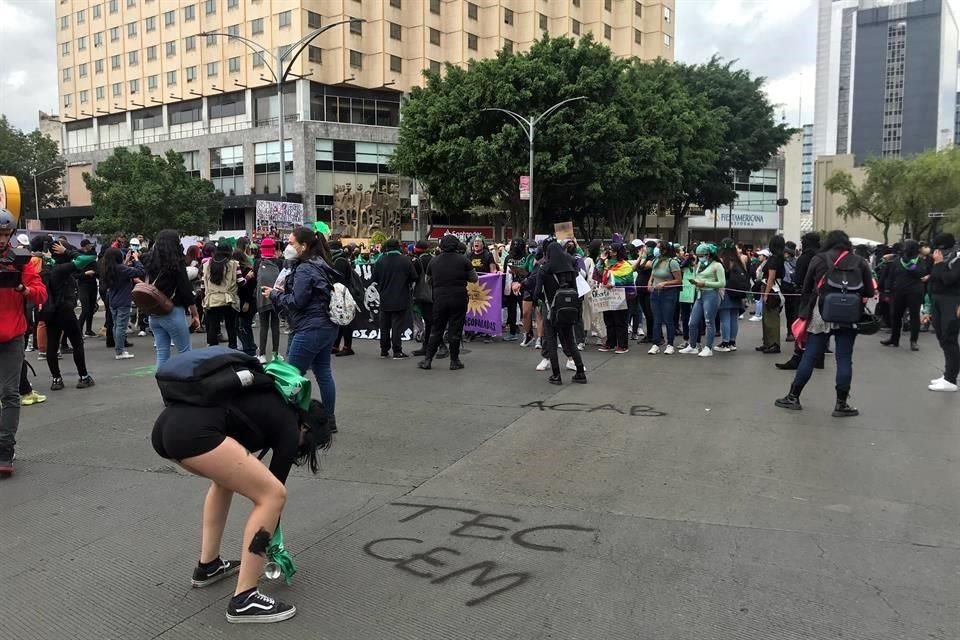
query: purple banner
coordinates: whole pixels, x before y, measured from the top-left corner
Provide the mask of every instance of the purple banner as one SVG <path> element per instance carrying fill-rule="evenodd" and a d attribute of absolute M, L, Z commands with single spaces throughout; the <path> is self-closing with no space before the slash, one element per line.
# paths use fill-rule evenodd
<path fill-rule="evenodd" d="M 502 316 L 501 307 L 503 275 L 499 273 L 492 274 L 478 274 L 479 278 L 478 283 L 468 283 L 468 305 L 464 330 L 499 337 L 502 333 Z"/>

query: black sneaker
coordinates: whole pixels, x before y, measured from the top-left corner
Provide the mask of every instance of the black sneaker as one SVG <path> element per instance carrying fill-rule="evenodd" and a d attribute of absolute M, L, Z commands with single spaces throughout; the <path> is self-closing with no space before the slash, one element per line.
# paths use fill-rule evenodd
<path fill-rule="evenodd" d="M 64 390 L 64 383 L 62 378 L 53 378 L 52 380 L 50 389 L 53 391 Z"/>
<path fill-rule="evenodd" d="M 381 358 L 390 358 L 390 354 L 387 352 L 381 352 L 380 357 Z"/>
<path fill-rule="evenodd" d="M 409 358 L 409 355 L 404 352 L 401 351 L 393 354 L 392 359 L 397 360 Z"/>
<path fill-rule="evenodd" d="M 240 566 L 240 561 L 224 561 L 219 558 L 208 566 L 199 565 L 194 569 L 193 576 L 191 583 L 193 588 L 203 588 L 216 583 L 223 579 L 236 574 L 239 570 Z"/>
<path fill-rule="evenodd" d="M 227 621 L 231 623 L 270 623 L 283 621 L 292 618 L 296 613 L 296 607 L 279 602 L 275 599 L 260 593 L 258 589 L 254 589 L 234 597 L 230 601 L 226 615 Z"/>
<path fill-rule="evenodd" d="M 77 389 L 83 389 L 91 387 L 95 385 L 95 381 L 91 376 L 87 375 L 79 379 L 76 386 Z"/>

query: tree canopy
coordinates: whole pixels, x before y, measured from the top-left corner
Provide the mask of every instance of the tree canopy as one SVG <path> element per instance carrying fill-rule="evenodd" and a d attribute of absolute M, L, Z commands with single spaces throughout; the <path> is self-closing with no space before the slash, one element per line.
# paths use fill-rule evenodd
<path fill-rule="evenodd" d="M 27 133 L 13 127 L 4 116 L 0 115 L 0 174 L 13 176 L 18 180 L 21 192 L 21 207 L 24 218 L 33 216 L 36 208 L 36 199 L 32 174 L 52 170 L 37 177 L 37 184 L 40 197 L 39 208 L 59 207 L 66 203 L 61 191 L 61 183 L 64 173 L 64 160 L 60 157 L 57 143 L 37 130 Z"/>
<path fill-rule="evenodd" d="M 182 157 L 176 152 L 168 151 L 165 156 L 154 156 L 147 147 L 141 146 L 137 153 L 122 147 L 117 148 L 109 158 L 98 164 L 94 174 L 84 173 L 83 178 L 91 194 L 95 216 L 79 224 L 81 231 L 99 234 L 111 234 L 123 231 L 143 234 L 151 239 L 160 230 L 170 228 L 185 234 L 206 235 L 217 228 L 223 210 L 223 194 L 216 191 L 211 181 L 192 176 L 186 172 Z"/>
<path fill-rule="evenodd" d="M 448 65 L 443 75 L 428 72 L 426 88 L 415 88 L 405 102 L 398 146 L 392 160 L 393 170 L 421 180 L 439 207 L 453 214 L 475 206 L 499 206 L 510 211 L 514 228 L 526 217 L 527 203 L 520 200 L 518 177 L 528 173 L 528 138 L 519 124 L 505 113 L 483 109 L 501 108 L 534 118 L 560 101 L 583 95 L 586 100 L 569 103 L 536 125 L 534 191 L 537 226 L 560 220 L 602 216 L 612 229 L 623 231 L 633 218 L 661 209 L 678 214 L 677 225 L 693 204 L 710 208 L 733 201 L 731 170 L 749 171 L 761 168 L 793 132 L 774 121 L 774 109 L 762 91 L 764 81 L 715 58 L 703 66 L 616 59 L 589 35 L 579 40 L 544 37 L 523 54 L 502 51 L 496 58 L 470 62 L 466 69 Z"/>

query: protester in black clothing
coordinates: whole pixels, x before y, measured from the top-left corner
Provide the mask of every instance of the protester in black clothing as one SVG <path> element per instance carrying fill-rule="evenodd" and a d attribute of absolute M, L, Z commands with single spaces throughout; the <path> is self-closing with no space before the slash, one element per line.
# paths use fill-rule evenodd
<path fill-rule="evenodd" d="M 338 274 L 340 283 L 346 286 L 350 281 L 350 273 L 353 268 L 351 252 L 343 247 L 341 241 L 334 241 L 329 244 L 333 263 L 333 267 Z M 352 348 L 353 340 L 353 321 L 349 325 L 341 326 L 333 347 L 334 355 L 338 357 L 356 355 Z M 357 300 L 357 306 L 363 301 Z"/>
<path fill-rule="evenodd" d="M 636 274 L 636 298 L 628 298 L 628 302 L 631 336 L 641 343 L 653 343 L 654 322 L 649 285 L 651 277 L 654 258 L 653 253 L 658 244 L 651 240 L 643 245 L 642 252 L 638 254 L 635 268 Z M 639 335 L 639 319 L 640 313 L 634 310 L 642 311 L 645 327 L 645 336 L 641 339 Z"/>
<path fill-rule="evenodd" d="M 466 286 L 468 282 L 478 282 L 478 276 L 469 259 L 460 253 L 461 242 L 454 235 L 446 235 L 441 239 L 440 246 L 441 253 L 433 258 L 427 267 L 427 276 L 433 291 L 434 314 L 430 340 L 425 358 L 417 365 L 422 369 L 429 369 L 446 331 L 449 340 L 450 370 L 458 370 L 464 367 L 459 357 L 468 299 Z"/>
<path fill-rule="evenodd" d="M 803 294 L 802 287 L 812 259 L 820 250 L 820 234 L 816 232 L 810 232 L 801 237 L 801 255 L 797 258 L 795 270 L 795 281 L 800 286 L 799 293 Z M 783 370 L 796 370 L 803 356 L 804 347 L 799 343 L 795 342 L 793 356 L 785 363 L 777 363 L 776 368 Z M 798 311 L 809 305 L 811 297 L 808 293 L 798 298 Z M 822 369 L 824 365 L 823 355 L 815 361 L 815 368 Z"/>
<path fill-rule="evenodd" d="M 402 333 L 404 323 L 410 313 L 411 299 L 410 287 L 416 282 L 417 274 L 412 262 L 401 254 L 399 240 L 391 239 L 384 244 L 384 252 L 374 266 L 373 277 L 380 295 L 380 342 L 381 358 L 388 358 L 391 345 L 393 350 L 393 359 L 402 359 L 408 357 L 402 350 Z"/>
<path fill-rule="evenodd" d="M 920 326 L 920 313 L 926 286 L 924 281 L 926 276 L 925 263 L 921 263 L 919 254 L 920 244 L 914 240 L 908 240 L 903 243 L 901 255 L 895 257 L 884 272 L 884 282 L 880 285 L 882 289 L 891 292 L 891 312 L 890 316 L 891 336 L 880 343 L 885 346 L 899 347 L 904 313 L 910 311 L 910 351 L 919 351 L 918 343 Z"/>
<path fill-rule="evenodd" d="M 549 380 L 551 384 L 559 385 L 563 384 L 557 351 L 559 339 L 565 354 L 574 360 L 576 371 L 572 381 L 583 384 L 587 382 L 583 362 L 574 337 L 574 324 L 554 324 L 550 306 L 559 288 L 576 289 L 577 268 L 575 258 L 569 255 L 559 243 L 554 240 L 547 240 L 544 247 L 546 259 L 537 271 L 522 282 L 514 283 L 513 289 L 516 294 L 522 289 L 530 291 L 535 301 L 544 302 L 544 331 L 546 355 L 550 361 L 552 374 Z"/>
<path fill-rule="evenodd" d="M 783 236 L 776 235 L 771 238 L 769 245 L 770 256 L 762 269 L 761 287 L 763 307 L 762 326 L 763 344 L 756 350 L 766 354 L 780 354 L 781 316 L 781 298 L 779 292 L 785 271 L 785 242 Z"/>
<path fill-rule="evenodd" d="M 483 236 L 477 235 L 471 242 L 467 256 L 470 260 L 473 267 L 478 274 L 482 273 L 486 274 L 499 272 L 499 267 L 493 254 L 487 247 Z M 465 333 L 467 342 L 472 342 L 478 334 L 474 332 L 469 331 Z M 491 336 L 483 334 L 483 343 L 490 343 L 492 340 Z"/>
<path fill-rule="evenodd" d="M 422 337 L 422 347 L 414 351 L 412 355 L 419 357 L 425 356 L 433 328 L 433 306 L 432 289 L 426 279 L 428 267 L 433 257 L 430 251 L 429 243 L 423 239 L 415 244 L 413 263 L 417 276 L 417 283 L 414 295 L 420 295 L 416 302 L 420 308 L 424 326 Z M 425 290 L 417 294 L 421 287 Z"/>
<path fill-rule="evenodd" d="M 932 391 L 954 392 L 958 390 L 958 374 L 960 374 L 960 253 L 957 248 L 954 236 L 948 233 L 941 233 L 933 240 L 932 265 L 928 280 L 931 301 L 932 323 L 945 359 L 944 374 L 942 378 L 932 381 L 928 388 Z"/>
<path fill-rule="evenodd" d="M 80 323 L 84 337 L 97 337 L 92 328 L 93 317 L 97 310 L 98 278 L 98 264 L 95 260 L 78 276 L 78 291 L 81 308 Z M 80 252 L 88 255 L 95 255 L 96 246 L 86 238 L 80 242 Z"/>
<path fill-rule="evenodd" d="M 525 266 L 527 259 L 526 245 L 523 240 L 515 239 L 511 243 L 509 252 L 504 262 L 503 269 L 504 274 L 503 303 L 507 311 L 507 324 L 509 328 L 509 334 L 502 339 L 506 341 L 518 341 L 519 326 L 517 320 L 518 309 L 521 302 L 521 297 L 513 294 L 511 286 L 516 274 L 525 272 Z"/>
<path fill-rule="evenodd" d="M 270 334 L 271 342 L 273 349 L 271 353 L 275 356 L 279 353 L 280 333 L 280 319 L 278 310 L 268 297 L 257 296 L 257 307 L 259 327 L 259 356 L 262 362 L 266 362 L 268 333 Z M 277 257 L 276 244 L 273 238 L 266 237 L 261 243 L 259 251 L 259 256 L 254 263 L 254 276 L 258 289 L 264 286 L 274 287 L 281 272 L 281 259 Z M 266 264 L 266 269 L 261 270 Z"/>
<path fill-rule="evenodd" d="M 257 295 L 257 283 L 253 268 L 245 251 L 240 249 L 238 244 L 238 248 L 234 250 L 232 257 L 238 264 L 238 286 L 237 290 L 240 307 L 237 319 L 237 333 L 242 351 L 248 355 L 257 356 L 257 347 L 253 333 L 253 319 L 257 312 L 257 297 L 262 297 Z"/>

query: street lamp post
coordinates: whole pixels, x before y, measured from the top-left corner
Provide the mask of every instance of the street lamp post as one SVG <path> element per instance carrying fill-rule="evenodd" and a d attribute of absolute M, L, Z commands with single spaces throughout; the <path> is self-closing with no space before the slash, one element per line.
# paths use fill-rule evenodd
<path fill-rule="evenodd" d="M 529 175 L 528 228 L 528 241 L 533 238 L 534 210 L 534 149 L 536 125 L 551 115 L 566 104 L 574 101 L 587 99 L 584 95 L 564 100 L 552 106 L 537 116 L 524 117 L 510 110 L 499 108 L 485 108 L 480 111 L 498 111 L 506 114 L 514 119 L 520 126 L 528 138 L 529 144 Z"/>
<path fill-rule="evenodd" d="M 296 42 L 288 46 L 279 48 L 275 54 L 259 44 L 244 37 L 224 32 L 201 32 L 200 36 L 222 36 L 232 40 L 237 40 L 264 58 L 271 56 L 274 62 L 272 66 L 264 60 L 264 64 L 269 70 L 275 81 L 278 101 L 278 129 L 280 164 L 280 187 L 281 201 L 286 201 L 285 168 L 285 138 L 284 134 L 285 108 L 283 97 L 283 83 L 290 74 L 294 63 L 302 52 L 317 36 L 338 25 L 365 21 L 358 18 L 351 18 L 332 23 L 310 32 Z"/>
<path fill-rule="evenodd" d="M 59 169 L 63 168 L 63 165 L 55 165 L 38 172 L 33 172 L 32 174 L 34 188 L 35 210 L 36 218 L 39 224 L 40 217 L 39 214 L 39 198 L 38 183 L 37 179 L 38 177 Z"/>

